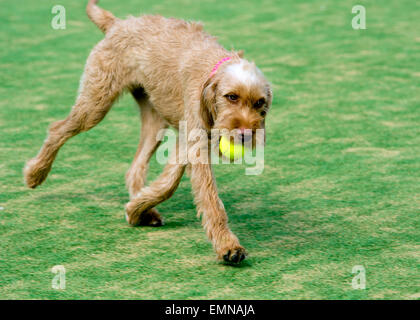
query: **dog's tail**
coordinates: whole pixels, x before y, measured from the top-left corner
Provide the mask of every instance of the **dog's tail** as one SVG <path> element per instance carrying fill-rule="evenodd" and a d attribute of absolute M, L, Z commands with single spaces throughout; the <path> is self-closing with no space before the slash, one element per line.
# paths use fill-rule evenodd
<path fill-rule="evenodd" d="M 86 10 L 87 14 L 91 21 L 95 23 L 99 28 L 99 29 L 105 33 L 107 32 L 117 19 L 113 14 L 97 6 L 98 0 L 89 0 Z"/>

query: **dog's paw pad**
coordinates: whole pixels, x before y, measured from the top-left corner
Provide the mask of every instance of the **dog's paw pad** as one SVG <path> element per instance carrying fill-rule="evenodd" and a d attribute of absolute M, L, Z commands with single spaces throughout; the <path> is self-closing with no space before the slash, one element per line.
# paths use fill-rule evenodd
<path fill-rule="evenodd" d="M 160 219 L 154 219 L 148 224 L 146 225 L 154 227 L 159 227 L 164 225 L 164 221 Z"/>
<path fill-rule="evenodd" d="M 158 227 L 165 225 L 161 216 L 158 211 L 154 208 L 151 208 L 141 214 L 140 219 L 139 225 L 145 226 Z"/>

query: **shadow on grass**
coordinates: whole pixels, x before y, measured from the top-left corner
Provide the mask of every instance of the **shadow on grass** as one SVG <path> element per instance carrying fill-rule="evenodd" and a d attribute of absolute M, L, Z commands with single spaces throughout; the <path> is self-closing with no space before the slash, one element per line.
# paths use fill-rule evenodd
<path fill-rule="evenodd" d="M 246 259 L 239 263 L 235 263 L 222 261 L 218 264 L 228 267 L 230 267 L 238 269 L 244 269 L 251 268 L 253 265 L 251 261 L 252 260 Z"/>

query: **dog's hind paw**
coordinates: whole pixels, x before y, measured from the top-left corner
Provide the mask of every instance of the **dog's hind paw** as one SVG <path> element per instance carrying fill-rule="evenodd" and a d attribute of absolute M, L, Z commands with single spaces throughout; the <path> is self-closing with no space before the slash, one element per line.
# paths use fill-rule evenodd
<path fill-rule="evenodd" d="M 45 166 L 40 163 L 36 158 L 29 160 L 26 164 L 24 168 L 24 174 L 25 184 L 30 188 L 34 188 L 41 184 L 47 177 L 51 169 L 51 166 Z"/>

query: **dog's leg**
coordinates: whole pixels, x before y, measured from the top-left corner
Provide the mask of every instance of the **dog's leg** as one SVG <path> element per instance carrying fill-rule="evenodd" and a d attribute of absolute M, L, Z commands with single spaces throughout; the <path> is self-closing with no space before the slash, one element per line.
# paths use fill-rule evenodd
<path fill-rule="evenodd" d="M 160 130 L 167 128 L 167 125 L 163 118 L 154 110 L 152 104 L 147 98 L 138 97 L 133 93 L 134 96 L 141 110 L 141 127 L 140 140 L 137 151 L 131 166 L 126 175 L 126 184 L 131 198 L 133 197 L 144 187 L 146 180 L 149 161 L 161 142 L 157 137 Z"/>
<path fill-rule="evenodd" d="M 91 129 L 101 121 L 109 110 L 123 88 L 115 77 L 115 70 L 104 70 L 97 60 L 96 54 L 92 54 L 87 62 L 79 96 L 69 115 L 66 119 L 55 122 L 50 126 L 48 135 L 41 149 L 36 157 L 28 161 L 24 170 L 25 182 L 30 188 L 34 188 L 43 182 L 46 178 L 51 169 L 52 164 L 61 146 L 70 138 L 81 132 Z"/>
<path fill-rule="evenodd" d="M 139 225 L 149 225 L 152 223 L 149 221 L 155 217 L 149 214 L 149 209 L 154 207 L 172 196 L 178 186 L 184 172 L 186 164 L 179 161 L 178 154 L 178 143 L 172 152 L 169 160 L 160 176 L 147 187 L 143 187 L 140 191 L 126 206 L 126 218 L 128 223 L 134 226 Z"/>
<path fill-rule="evenodd" d="M 138 96 L 133 91 L 133 95 L 139 105 L 141 112 L 141 129 L 139 146 L 131 166 L 126 175 L 126 184 L 131 198 L 135 197 L 144 186 L 146 182 L 149 161 L 161 142 L 157 137 L 160 130 L 167 128 L 167 125 L 163 118 L 154 110 L 152 104 L 146 97 Z M 146 225 L 155 226 L 155 227 L 163 225 L 163 221 L 161 216 L 156 208 L 150 208 L 143 213 L 142 225 Z"/>
<path fill-rule="evenodd" d="M 217 254 L 219 258 L 229 262 L 233 262 L 237 263 L 243 260 L 246 256 L 246 251 L 240 244 L 238 239 L 228 227 L 228 218 L 223 204 L 218 195 L 212 171 L 210 164 L 191 164 L 191 179 L 193 191 L 198 212 L 202 214 L 203 218 L 202 222 L 208 237 L 212 242 Z"/>

